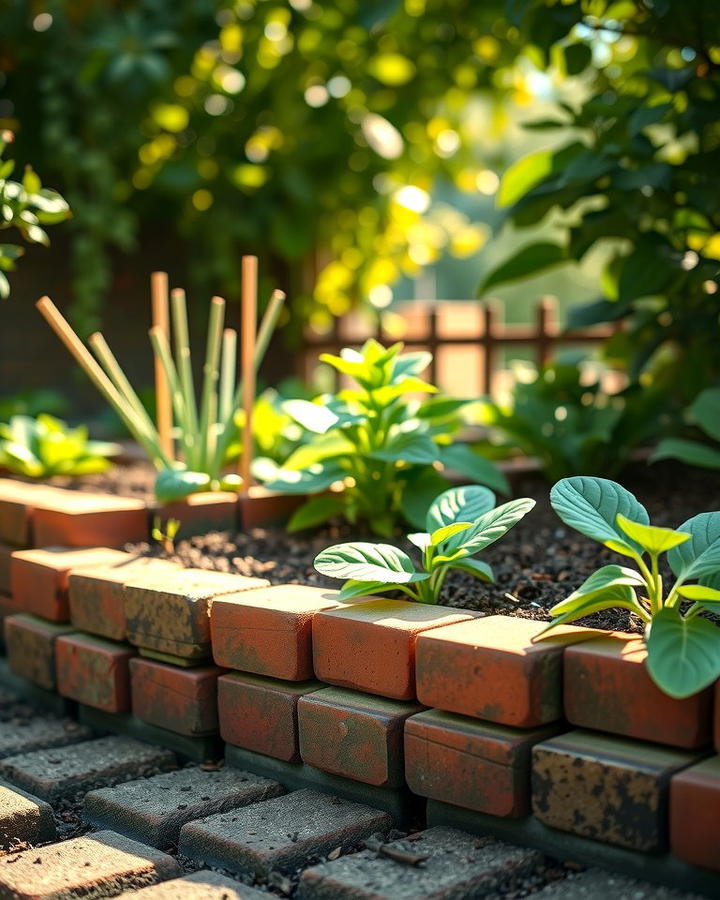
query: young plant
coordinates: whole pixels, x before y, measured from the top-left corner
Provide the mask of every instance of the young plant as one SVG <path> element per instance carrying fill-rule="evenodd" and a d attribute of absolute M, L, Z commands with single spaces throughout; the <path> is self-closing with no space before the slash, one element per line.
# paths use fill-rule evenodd
<path fill-rule="evenodd" d="M 172 517 L 168 518 L 163 525 L 163 519 L 159 516 L 153 517 L 153 525 L 151 533 L 152 539 L 159 542 L 166 554 L 171 555 L 174 553 L 175 545 L 175 540 L 181 526 L 181 521 Z"/>
<path fill-rule="evenodd" d="M 551 504 L 566 525 L 633 560 L 635 568 L 613 564 L 604 566 L 595 572 L 565 600 L 554 606 L 551 612 L 554 618 L 544 631 L 605 609 L 617 607 L 632 611 L 644 622 L 648 672 L 659 688 L 674 698 L 688 697 L 713 683 L 720 675 L 720 628 L 701 613 L 720 614 L 720 512 L 701 513 L 687 520 L 676 530 L 650 525 L 647 511 L 632 494 L 615 482 L 600 478 L 583 476 L 560 480 L 551 490 Z M 668 591 L 664 584 L 658 559 L 664 554 L 675 579 Z"/>
<path fill-rule="evenodd" d="M 495 467 L 465 444 L 452 444 L 452 435 L 463 425 L 459 413 L 467 401 L 433 396 L 420 401 L 412 395 L 437 393 L 437 388 L 419 377 L 433 357 L 427 352 L 401 354 L 402 343 L 386 348 L 374 340 L 367 341 L 359 352 L 346 348 L 340 355 L 322 354 L 320 359 L 357 384 L 311 402 L 303 400 L 288 401 L 284 408 L 314 437 L 291 455 L 282 468 L 267 471 L 267 487 L 280 492 L 322 494 L 303 505 L 289 521 L 290 531 L 315 526 L 339 514 L 349 522 L 366 522 L 376 535 L 391 536 L 400 520 L 422 528 L 427 510 L 433 499 L 451 483 L 438 472 L 438 466 L 457 471 L 471 479 L 509 494 L 507 481 Z M 344 490 L 326 494 L 327 488 L 340 481 Z"/>
<path fill-rule="evenodd" d="M 110 467 L 109 458 L 119 453 L 121 448 L 118 444 L 89 440 L 87 427 L 83 426 L 71 428 L 58 419 L 46 414 L 41 414 L 36 419 L 23 415 L 13 416 L 8 424 L 0 424 L 0 468 L 4 468 L 13 473 L 35 478 L 42 478 L 57 475 L 79 475 L 103 472 Z"/>
<path fill-rule="evenodd" d="M 399 590 L 416 602 L 437 603 L 447 573 L 454 568 L 487 582 L 493 581 L 492 569 L 488 564 L 475 558 L 476 554 L 503 536 L 534 507 L 535 501 L 528 498 L 517 499 L 495 508 L 495 496 L 488 488 L 478 485 L 450 488 L 435 499 L 427 513 L 424 532 L 408 535 L 409 540 L 421 551 L 421 566 L 419 570 L 405 552 L 391 545 L 360 542 L 338 544 L 323 551 L 313 560 L 317 571 L 329 577 L 347 579 L 339 595 L 344 599 Z"/>

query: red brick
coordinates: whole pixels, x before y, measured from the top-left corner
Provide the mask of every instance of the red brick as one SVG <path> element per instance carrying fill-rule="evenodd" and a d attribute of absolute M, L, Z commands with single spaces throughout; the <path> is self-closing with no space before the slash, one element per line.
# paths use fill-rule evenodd
<path fill-rule="evenodd" d="M 68 580 L 71 569 L 82 566 L 99 565 L 124 561 L 130 556 L 118 550 L 101 547 L 91 547 L 80 549 L 69 549 L 58 547 L 49 547 L 42 549 L 17 550 L 13 553 L 11 565 L 11 582 L 14 601 L 19 604 L 24 611 L 52 621 L 65 622 L 69 621 Z"/>
<path fill-rule="evenodd" d="M 301 698 L 298 707 L 301 758 L 309 765 L 321 770 L 379 787 L 397 787 L 405 784 L 403 760 L 403 732 L 405 720 L 422 709 L 417 703 L 404 703 L 337 688 L 326 688 Z"/>
<path fill-rule="evenodd" d="M 219 531 L 238 530 L 238 515 L 237 494 L 233 492 L 205 492 L 190 495 L 184 499 L 155 507 L 152 511 L 153 517 L 158 516 L 163 524 L 170 518 L 180 521 L 178 537 L 183 538 L 194 535 L 204 534 L 211 531 Z"/>
<path fill-rule="evenodd" d="M 126 543 L 147 540 L 149 536 L 148 512 L 143 501 L 111 495 L 59 490 L 53 495 L 49 496 L 36 505 L 33 515 L 34 543 L 38 546 L 57 546 L 80 547 L 101 545 L 119 548 Z"/>
<path fill-rule="evenodd" d="M 124 607 L 124 585 L 146 573 L 153 574 L 160 572 L 178 571 L 181 567 L 172 561 L 149 557 L 137 557 L 127 554 L 126 560 L 115 564 L 74 569 L 69 575 L 68 592 L 70 619 L 78 629 L 114 640 L 124 640 L 126 636 L 126 623 Z"/>
<path fill-rule="evenodd" d="M 711 741 L 713 690 L 709 688 L 686 699 L 673 699 L 660 690 L 650 678 L 645 665 L 647 652 L 642 638 L 625 635 L 606 635 L 566 648 L 564 659 L 564 701 L 566 718 L 578 726 L 689 749 L 705 746 Z"/>
<path fill-rule="evenodd" d="M 119 644 L 85 634 L 73 634 L 59 637 L 55 644 L 58 691 L 61 695 L 98 709 L 113 713 L 125 712 L 130 709 L 129 661 L 135 651 L 127 645 Z"/>
<path fill-rule="evenodd" d="M 405 723 L 405 766 L 407 783 L 411 791 L 421 796 L 495 816 L 518 818 L 530 812 L 530 759 L 532 746 L 554 734 L 557 729 L 551 726 L 530 730 L 513 729 L 435 710 L 429 710 L 410 717 Z"/>
<path fill-rule="evenodd" d="M 130 661 L 132 704 L 133 714 L 142 721 L 183 735 L 192 736 L 213 733 L 218 729 L 217 700 L 217 680 L 222 671 L 219 667 L 180 668 L 141 658 L 135 658 Z"/>
<path fill-rule="evenodd" d="M 322 685 L 315 681 L 289 683 L 285 681 L 247 674 L 229 673 L 218 678 L 218 711 L 220 734 L 225 742 L 249 750 L 289 762 L 300 761 L 297 712 L 298 702 L 302 696 L 320 689 Z"/>
<path fill-rule="evenodd" d="M 249 496 L 242 495 L 238 497 L 238 512 L 240 529 L 244 531 L 271 526 L 278 526 L 285 527 L 293 514 L 308 498 L 302 495 L 282 494 L 270 491 L 263 486 L 254 485 L 250 487 Z"/>
<path fill-rule="evenodd" d="M 8 594 L 0 593 L 0 646 L 4 646 L 4 620 L 8 617 L 22 612 L 20 606 L 14 602 L 13 598 Z"/>
<path fill-rule="evenodd" d="M 48 690 L 56 690 L 56 670 L 55 645 L 58 638 L 73 631 L 71 626 L 51 623 L 27 614 L 18 614 L 7 617 L 4 622 L 6 650 L 10 669 L 17 675 L 30 681 Z"/>
<path fill-rule="evenodd" d="M 376 599 L 344 609 L 318 612 L 313 621 L 313 649 L 315 673 L 319 680 L 329 683 L 395 699 L 407 700 L 415 698 L 415 645 L 418 634 L 470 619 L 472 614 L 435 606 L 397 600 Z"/>
<path fill-rule="evenodd" d="M 720 871 L 720 833 L 717 826 L 720 821 L 720 756 L 713 756 L 673 776 L 671 780 L 670 797 L 670 840 L 672 853 L 686 863 Z"/>
<path fill-rule="evenodd" d="M 16 547 L 26 547 L 32 543 L 32 522 L 34 505 L 42 499 L 46 500 L 55 494 L 56 489 L 41 485 L 0 478 L 0 540 Z"/>
<path fill-rule="evenodd" d="M 312 622 L 316 613 L 325 610 L 348 608 L 355 604 L 338 601 L 338 592 L 316 587 L 291 584 L 258 589 L 241 594 L 221 597 L 214 602 L 211 619 L 212 648 L 215 663 L 229 668 L 292 681 L 302 681 L 314 677 L 312 653 Z"/>
<path fill-rule="evenodd" d="M 10 570 L 11 558 L 14 548 L 7 544 L 0 543 L 0 594 L 11 594 Z"/>
<path fill-rule="evenodd" d="M 208 659 L 211 655 L 209 615 L 214 598 L 221 596 L 267 586 L 267 580 L 198 569 L 185 569 L 175 573 L 147 575 L 127 583 L 124 588 L 124 605 L 129 641 L 138 646 L 191 659 Z"/>
<path fill-rule="evenodd" d="M 532 640 L 547 623 L 506 616 L 492 616 L 473 620 L 421 635 L 417 644 L 417 696 L 425 705 L 514 727 L 531 728 L 563 718 L 562 667 L 564 647 L 570 642 L 584 639 L 597 633 L 570 626 L 558 628 L 554 636 L 533 644 Z"/>

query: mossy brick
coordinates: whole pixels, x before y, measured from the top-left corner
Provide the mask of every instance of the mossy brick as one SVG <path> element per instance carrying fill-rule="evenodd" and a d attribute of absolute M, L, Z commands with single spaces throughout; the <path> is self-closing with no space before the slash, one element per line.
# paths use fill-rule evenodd
<path fill-rule="evenodd" d="M 386 844 L 388 856 L 368 850 L 334 859 L 309 868 L 301 875 L 297 895 L 298 900 L 429 900 L 459 900 L 489 896 L 505 896 L 539 865 L 541 858 L 538 852 L 487 839 L 483 841 L 452 828 L 436 827 Z M 393 852 L 422 861 L 417 865 L 401 865 L 389 856 Z"/>
<path fill-rule="evenodd" d="M 688 749 L 700 748 L 709 744 L 712 736 L 712 717 L 713 689 L 709 688 L 685 699 L 673 699 L 657 687 L 648 674 L 646 666 L 647 652 L 643 638 L 627 635 L 605 635 L 566 648 L 564 659 L 564 702 L 566 718 L 576 726 Z"/>
<path fill-rule="evenodd" d="M 10 595 L 11 591 L 10 569 L 12 554 L 15 548 L 7 544 L 0 542 L 0 594 Z"/>
<path fill-rule="evenodd" d="M 35 505 L 33 516 L 33 535 L 35 545 L 40 547 L 55 546 L 79 547 L 98 546 L 121 547 L 127 543 L 147 540 L 149 536 L 149 518 L 145 503 L 139 500 L 111 495 L 58 489 L 55 493 Z"/>
<path fill-rule="evenodd" d="M 149 574 L 124 584 L 124 607 L 129 641 L 138 646 L 191 659 L 206 659 L 211 656 L 210 613 L 213 600 L 219 596 L 267 586 L 267 580 L 198 569 L 185 569 L 175 573 Z"/>
<path fill-rule="evenodd" d="M 300 755 L 304 762 L 318 769 L 365 783 L 381 787 L 397 787 L 405 784 L 403 757 L 403 734 L 405 719 L 423 709 L 419 704 L 386 699 L 340 688 L 325 688 L 299 699 L 298 711 Z"/>
<path fill-rule="evenodd" d="M 720 756 L 712 756 L 676 774 L 671 778 L 670 797 L 670 842 L 672 853 L 684 862 L 720 872 L 720 831 L 717 826 L 720 821 Z"/>
<path fill-rule="evenodd" d="M 559 627 L 551 637 L 533 642 L 547 623 L 499 615 L 474 619 L 418 636 L 416 655 L 418 700 L 428 706 L 513 727 L 532 728 L 563 718 L 562 661 L 564 648 L 571 642 L 583 640 L 597 632 L 571 626 Z"/>
<path fill-rule="evenodd" d="M 527 730 L 514 729 L 436 710 L 427 710 L 408 718 L 405 723 L 404 751 L 406 780 L 410 790 L 419 795 L 461 807 L 498 816 L 518 818 L 528 814 L 530 809 L 530 775 L 531 749 L 534 744 L 547 739 L 557 732 L 557 727 L 548 726 Z"/>
<path fill-rule="evenodd" d="M 317 681 L 291 682 L 243 673 L 226 673 L 218 678 L 218 715 L 221 738 L 227 743 L 282 760 L 292 762 L 300 760 L 298 729 L 298 702 L 303 696 L 324 687 Z"/>
<path fill-rule="evenodd" d="M 4 619 L 4 631 L 7 657 L 10 669 L 15 674 L 49 691 L 54 691 L 57 686 L 55 645 L 58 638 L 74 631 L 72 626 L 54 623 L 26 614 L 15 614 Z"/>
<path fill-rule="evenodd" d="M 188 669 L 140 658 L 135 658 L 130 661 L 130 673 L 133 713 L 139 719 L 150 724 L 192 737 L 215 733 L 218 729 L 217 698 L 217 680 L 223 670 L 214 666 L 206 666 Z"/>
<path fill-rule="evenodd" d="M 187 498 L 154 507 L 152 511 L 153 518 L 158 516 L 162 524 L 173 518 L 180 523 L 177 536 L 181 539 L 214 531 L 236 531 L 238 527 L 238 513 L 237 494 L 233 492 L 204 492 L 190 495 Z"/>
<path fill-rule="evenodd" d="M 183 874 L 180 865 L 171 856 L 110 831 L 104 831 L 39 848 L 34 848 L 0 858 L 0 896 L 22 900 L 68 900 L 79 897 L 100 898 L 117 896 L 125 890 L 144 887 Z"/>
<path fill-rule="evenodd" d="M 132 892 L 132 900 L 184 900 L 268 900 L 274 895 L 246 885 L 228 877 L 209 870 L 202 870 L 186 876 Z"/>
<path fill-rule="evenodd" d="M 69 549 L 62 547 L 48 547 L 40 549 L 19 550 L 13 553 L 11 565 L 11 581 L 13 598 L 25 611 L 54 622 L 69 622 L 68 581 L 71 570 L 76 567 L 117 563 L 127 560 L 129 555 L 117 550 L 104 547 L 89 547 L 78 549 Z"/>
<path fill-rule="evenodd" d="M 166 560 L 149 557 L 140 557 L 128 554 L 125 559 L 113 564 L 74 569 L 69 575 L 68 586 L 69 613 L 71 622 L 80 630 L 113 640 L 124 640 L 126 636 L 126 624 L 124 608 L 124 584 L 146 574 L 156 574 L 180 570 L 179 564 Z"/>
<path fill-rule="evenodd" d="M 303 681 L 314 677 L 312 649 L 312 625 L 314 617 L 319 611 L 349 608 L 356 604 L 340 601 L 338 591 L 304 585 L 290 584 L 263 588 L 241 594 L 221 597 L 214 602 L 211 623 L 213 657 L 217 664 L 228 668 L 291 681 Z"/>
<path fill-rule="evenodd" d="M 17 755 L 0 761 L 0 778 L 52 803 L 63 797 L 91 789 L 150 774 L 155 770 L 173 768 L 177 762 L 174 753 L 127 737 L 111 736 L 59 748 L 50 748 Z"/>
<path fill-rule="evenodd" d="M 301 495 L 283 494 L 271 491 L 260 485 L 251 485 L 248 495 L 240 495 L 237 500 L 239 524 L 240 529 L 247 532 L 253 529 L 274 526 L 286 527 L 294 512 L 305 502 L 306 498 Z"/>
<path fill-rule="evenodd" d="M 578 729 L 534 746 L 532 768 L 532 803 L 535 816 L 546 826 L 605 843 L 648 853 L 661 852 L 667 846 L 668 801 L 671 776 L 701 759 L 698 754 Z"/>
<path fill-rule="evenodd" d="M 130 690 L 129 661 L 136 653 L 129 645 L 116 643 L 87 634 L 76 633 L 59 637 L 55 644 L 57 683 L 58 692 L 65 697 L 113 713 L 126 712 L 130 707 Z"/>
<path fill-rule="evenodd" d="M 375 599 L 343 609 L 320 611 L 313 620 L 313 653 L 315 674 L 319 680 L 332 684 L 400 700 L 415 699 L 415 645 L 419 635 L 473 618 L 473 614 L 436 606 L 396 600 Z"/>
<path fill-rule="evenodd" d="M 152 777 L 89 792 L 84 800 L 83 819 L 98 828 L 108 828 L 161 849 L 176 843 L 182 826 L 190 821 L 264 800 L 284 793 L 284 789 L 275 781 L 229 768 L 207 771 L 195 767 L 164 773 Z"/>
<path fill-rule="evenodd" d="M 314 858 L 319 858 L 338 848 L 344 851 L 354 848 L 371 835 L 389 831 L 392 821 L 388 814 L 347 800 L 310 790 L 301 790 L 233 811 L 218 814 L 186 824 L 181 831 L 179 846 L 180 852 L 192 860 L 242 874 L 266 879 L 272 871 L 290 874 Z"/>
<path fill-rule="evenodd" d="M 59 747 L 88 740 L 93 736 L 92 731 L 87 727 L 68 718 L 58 718 L 51 716 L 44 716 L 37 714 L 31 719 L 16 719 L 3 715 L 3 727 L 0 731 L 0 759 L 9 757 L 36 750 Z"/>
<path fill-rule="evenodd" d="M 0 851 L 8 851 L 21 844 L 37 844 L 55 840 L 57 836 L 53 810 L 46 802 L 19 789 L 0 782 Z"/>

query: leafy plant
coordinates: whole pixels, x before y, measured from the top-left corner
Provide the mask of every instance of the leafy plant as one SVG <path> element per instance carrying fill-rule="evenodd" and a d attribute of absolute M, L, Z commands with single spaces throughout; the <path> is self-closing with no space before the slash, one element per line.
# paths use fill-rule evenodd
<path fill-rule="evenodd" d="M 309 435 L 284 407 L 286 400 L 275 388 L 268 388 L 257 397 L 253 408 L 252 425 L 254 449 L 253 456 L 253 474 L 260 478 L 269 465 L 273 467 L 284 463 Z M 237 459 L 243 450 L 241 438 L 245 417 L 243 410 L 237 410 L 234 419 L 234 437 L 228 447 L 225 459 L 229 461 Z"/>
<path fill-rule="evenodd" d="M 313 435 L 311 440 L 293 453 L 282 468 L 267 468 L 268 488 L 288 493 L 324 494 L 305 503 L 294 515 L 288 525 L 291 531 L 314 526 L 340 514 L 352 523 L 366 522 L 376 535 L 389 536 L 401 519 L 421 527 L 431 500 L 450 485 L 435 467 L 439 464 L 509 494 L 506 478 L 490 463 L 465 445 L 451 443 L 453 434 L 461 425 L 458 413 L 467 401 L 434 396 L 424 400 L 410 399 L 413 394 L 436 394 L 438 389 L 419 377 L 432 358 L 427 352 L 401 354 L 402 343 L 386 348 L 371 338 L 359 351 L 344 349 L 339 356 L 324 354 L 319 358 L 356 383 L 356 387 L 340 389 L 335 395 L 324 395 L 315 402 L 296 400 L 283 405 L 293 418 Z M 343 482 L 343 491 L 327 494 L 323 493 L 336 482 Z"/>
<path fill-rule="evenodd" d="M 709 468 L 720 468 L 720 447 L 698 441 L 675 437 L 669 437 L 661 440 L 651 458 L 651 462 L 667 459 L 676 459 L 691 465 Z M 720 441 L 720 388 L 708 388 L 700 393 L 688 409 L 689 418 L 708 438 L 717 442 Z"/>
<path fill-rule="evenodd" d="M 635 568 L 613 564 L 604 566 L 595 572 L 575 591 L 551 610 L 554 618 L 545 631 L 604 609 L 619 608 L 630 610 L 644 622 L 648 672 L 660 689 L 676 699 L 690 696 L 714 682 L 720 675 L 720 631 L 715 624 L 700 614 L 706 612 L 716 615 L 720 610 L 720 512 L 701 513 L 682 523 L 677 530 L 652 526 L 647 511 L 632 494 L 615 482 L 595 477 L 575 477 L 559 481 L 551 490 L 551 505 L 567 525 L 633 561 Z M 662 554 L 667 554 L 667 562 L 676 580 L 667 592 L 658 562 Z M 683 609 L 684 601 L 691 601 L 689 608 Z"/>
<path fill-rule="evenodd" d="M 55 191 L 42 187 L 40 179 L 30 166 L 26 166 L 21 183 L 10 179 L 15 167 L 15 161 L 2 159 L 6 147 L 13 139 L 13 133 L 4 130 L 0 134 L 0 229 L 16 228 L 28 243 L 49 245 L 49 239 L 42 225 L 53 225 L 70 217 L 69 207 L 65 200 Z M 15 269 L 17 259 L 24 255 L 23 247 L 14 243 L 0 243 L 0 299 L 10 295 L 10 283 L 5 273 Z"/>
<path fill-rule="evenodd" d="M 13 416 L 8 424 L 0 424 L 0 466 L 14 473 L 36 478 L 50 477 L 56 475 L 79 475 L 103 472 L 110 467 L 109 458 L 120 452 L 121 448 L 118 444 L 89 440 L 86 426 L 70 428 L 63 421 L 46 414 L 42 414 L 35 418 L 23 415 Z"/>
<path fill-rule="evenodd" d="M 323 551 L 315 558 L 314 565 L 318 572 L 333 578 L 347 579 L 339 595 L 344 599 L 398 590 L 417 602 L 436 603 L 448 572 L 454 568 L 486 582 L 493 581 L 492 569 L 488 564 L 475 558 L 478 553 L 503 536 L 534 507 L 535 501 L 528 498 L 517 499 L 495 508 L 495 496 L 487 487 L 477 485 L 449 489 L 436 498 L 427 512 L 424 532 L 408 535 L 409 540 L 421 551 L 422 558 L 419 570 L 405 552 L 391 545 L 360 542 L 338 544 Z"/>
<path fill-rule="evenodd" d="M 171 517 L 164 522 L 160 516 L 153 517 L 153 526 L 151 532 L 152 539 L 160 543 L 164 551 L 169 555 L 174 554 L 175 541 L 181 526 L 181 520 Z"/>

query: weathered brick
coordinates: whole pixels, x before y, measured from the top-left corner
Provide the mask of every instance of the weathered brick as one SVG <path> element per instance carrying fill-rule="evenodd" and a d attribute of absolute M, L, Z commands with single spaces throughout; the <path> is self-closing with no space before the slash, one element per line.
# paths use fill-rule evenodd
<path fill-rule="evenodd" d="M 373 785 L 385 787 L 396 787 L 404 784 L 403 747 L 403 732 L 405 720 L 422 709 L 419 704 L 395 701 L 338 688 L 326 688 L 301 698 L 298 705 L 298 718 L 301 756 L 304 762 L 321 770 Z"/>
<path fill-rule="evenodd" d="M 4 629 L 6 649 L 9 665 L 12 672 L 50 691 L 54 691 L 56 687 L 56 670 L 55 647 L 56 641 L 60 636 L 70 633 L 74 630 L 71 626 L 52 623 L 30 615 L 16 614 L 4 619 Z"/>
<path fill-rule="evenodd" d="M 559 627 L 553 637 L 532 643 L 546 623 L 505 616 L 491 616 L 472 620 L 421 635 L 417 643 L 417 682 L 418 698 L 425 705 L 514 727 L 531 728 L 557 720 L 563 717 L 562 678 L 563 650 L 568 643 L 585 639 L 596 632 L 571 626 Z"/>
<path fill-rule="evenodd" d="M 138 646 L 191 659 L 205 659 L 211 656 L 209 613 L 214 599 L 219 596 L 267 586 L 266 580 L 206 570 L 186 569 L 179 572 L 145 576 L 127 583 L 124 588 L 124 603 L 128 640 Z"/>
<path fill-rule="evenodd" d="M 80 630 L 113 640 L 120 641 L 126 639 L 126 626 L 123 588 L 126 583 L 147 573 L 155 574 L 178 570 L 180 566 L 172 561 L 148 557 L 139 557 L 128 554 L 125 561 L 113 565 L 74 569 L 69 575 L 68 592 L 70 620 Z"/>
<path fill-rule="evenodd" d="M 168 751 L 141 743 L 130 738 L 112 736 L 64 747 L 34 751 L 0 760 L 0 777 L 50 802 L 77 792 L 114 783 L 132 777 L 139 777 L 156 767 L 167 768 L 175 764 L 175 755 Z"/>
<path fill-rule="evenodd" d="M 188 768 L 89 792 L 85 798 L 83 817 L 95 827 L 111 829 L 156 847 L 164 848 L 177 841 L 182 826 L 189 821 L 240 807 L 282 794 L 284 790 L 277 782 L 229 768 L 222 768 L 216 771 L 204 771 L 198 768 Z"/>
<path fill-rule="evenodd" d="M 680 892 L 643 881 L 627 878 L 612 872 L 591 868 L 579 873 L 570 873 L 567 878 L 560 881 L 553 882 L 533 896 L 534 900 L 607 900 L 614 897 L 618 900 L 702 900 L 698 895 Z"/>
<path fill-rule="evenodd" d="M 70 571 L 75 567 L 109 564 L 127 560 L 128 554 L 105 547 L 88 547 L 80 549 L 69 549 L 61 547 L 48 547 L 41 549 L 20 550 L 13 553 L 11 565 L 11 579 L 13 599 L 27 612 L 54 622 L 69 622 L 68 581 Z"/>
<path fill-rule="evenodd" d="M 70 719 L 61 719 L 37 715 L 30 719 L 3 719 L 3 727 L 0 731 L 0 759 L 31 751 L 67 745 L 84 741 L 93 736 L 90 729 Z"/>
<path fill-rule="evenodd" d="M 233 492 L 205 492 L 190 495 L 185 499 L 158 506 L 152 510 L 153 517 L 158 516 L 163 523 L 172 518 L 180 522 L 178 536 L 182 538 L 214 531 L 236 531 L 238 526 L 238 517 L 237 494 Z"/>
<path fill-rule="evenodd" d="M 699 759 L 697 754 L 592 732 L 574 731 L 536 745 L 533 749 L 532 792 L 534 814 L 546 825 L 577 835 L 643 852 L 658 852 L 666 847 L 669 785 L 671 776 Z"/>
<path fill-rule="evenodd" d="M 276 586 L 218 598 L 213 605 L 211 624 L 213 658 L 218 665 L 255 674 L 294 681 L 303 681 L 314 677 L 312 653 L 312 622 L 316 613 L 323 610 L 348 608 L 354 604 L 338 601 L 338 592 L 311 586 L 290 584 Z"/>
<path fill-rule="evenodd" d="M 98 546 L 120 547 L 127 543 L 147 540 L 149 535 L 149 525 L 147 509 L 142 501 L 108 494 L 98 494 L 58 489 L 56 493 L 35 504 L 33 515 L 34 545 L 43 547 L 54 546 L 79 547 Z"/>
<path fill-rule="evenodd" d="M 567 648 L 564 657 L 564 700 L 566 717 L 573 725 L 688 749 L 706 746 L 711 741 L 713 690 L 709 688 L 685 699 L 673 699 L 659 689 L 649 676 L 645 664 L 647 654 L 644 639 L 627 635 L 606 635 Z"/>
<path fill-rule="evenodd" d="M 129 662 L 135 652 L 131 647 L 86 634 L 75 633 L 57 638 L 55 645 L 58 692 L 62 695 L 94 707 L 115 713 L 127 711 L 130 707 L 130 687 Z"/>
<path fill-rule="evenodd" d="M 386 856 L 367 850 L 330 861 L 306 870 L 301 877 L 297 896 L 299 900 L 428 900 L 455 900 L 503 895 L 518 883 L 539 864 L 540 856 L 537 852 L 491 840 L 480 841 L 475 837 L 450 828 L 436 827 L 406 839 L 393 841 L 385 845 L 385 850 L 423 861 L 417 865 L 403 865 Z"/>
<path fill-rule="evenodd" d="M 0 896 L 22 900 L 69 900 L 76 897 L 106 898 L 116 896 L 126 888 L 140 888 L 180 875 L 182 871 L 178 863 L 171 857 L 154 849 L 109 831 L 104 831 L 44 847 L 27 850 L 0 858 Z"/>
<path fill-rule="evenodd" d="M 138 900 L 268 900 L 272 896 L 266 892 L 245 885 L 210 870 L 202 870 L 189 875 L 127 894 Z"/>
<path fill-rule="evenodd" d="M 299 699 L 304 695 L 322 688 L 321 683 L 314 681 L 290 682 L 242 673 L 223 674 L 218 680 L 218 715 L 221 738 L 228 743 L 259 753 L 290 762 L 299 760 L 298 718 L 297 709 Z"/>
<path fill-rule="evenodd" d="M 265 528 L 269 526 L 286 526 L 293 513 L 301 506 L 305 499 L 302 495 L 282 494 L 270 491 L 262 485 L 252 485 L 249 490 L 249 496 L 241 494 L 238 498 L 238 512 L 240 529 L 247 532 L 255 528 Z"/>
<path fill-rule="evenodd" d="M 377 832 L 387 832 L 393 822 L 387 813 L 311 790 L 300 790 L 237 810 L 208 817 L 185 825 L 181 831 L 179 847 L 182 854 L 192 859 L 239 873 L 265 878 L 273 871 L 289 873 L 308 864 L 309 859 L 321 857 L 339 847 L 346 851 L 356 846 L 364 839 Z"/>
<path fill-rule="evenodd" d="M 0 594 L 10 595 L 11 591 L 10 568 L 12 554 L 15 548 L 7 544 L 0 542 Z"/>
<path fill-rule="evenodd" d="M 45 486 L 8 479 L 0 478 L 0 540 L 16 547 L 25 547 L 30 545 L 32 541 L 32 520 L 34 504 L 42 498 L 46 498 L 55 494 L 56 489 Z"/>
<path fill-rule="evenodd" d="M 4 621 L 10 616 L 22 613 L 22 611 L 19 605 L 15 603 L 10 594 L 0 593 L 0 647 L 5 647 L 4 625 Z"/>
<path fill-rule="evenodd" d="M 313 649 L 315 674 L 320 681 L 400 700 L 409 700 L 415 698 L 415 639 L 422 633 L 472 618 L 472 614 L 435 606 L 397 600 L 378 599 L 355 605 L 347 609 L 320 611 L 313 620 Z"/>
<path fill-rule="evenodd" d="M 0 851 L 7 851 L 21 844 L 34 844 L 56 840 L 56 828 L 52 808 L 44 801 L 16 788 L 0 783 Z"/>
<path fill-rule="evenodd" d="M 217 699 L 217 680 L 222 670 L 214 666 L 201 667 L 189 669 L 172 666 L 146 659 L 135 658 L 130 661 L 130 670 L 133 712 L 136 717 L 150 724 L 189 736 L 214 733 L 218 728 Z"/>
<path fill-rule="evenodd" d="M 670 842 L 673 853 L 686 863 L 720 871 L 720 834 L 717 829 L 720 818 L 720 756 L 713 756 L 674 775 L 671 780 L 670 799 Z"/>
<path fill-rule="evenodd" d="M 558 730 L 553 726 L 527 730 L 513 729 L 435 710 L 429 710 L 413 716 L 405 721 L 405 769 L 408 786 L 415 794 L 465 808 L 497 816 L 517 818 L 528 814 L 530 809 L 530 763 L 531 749 L 534 744 L 547 739 Z"/>

